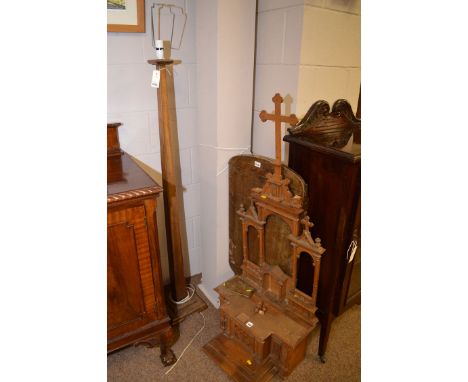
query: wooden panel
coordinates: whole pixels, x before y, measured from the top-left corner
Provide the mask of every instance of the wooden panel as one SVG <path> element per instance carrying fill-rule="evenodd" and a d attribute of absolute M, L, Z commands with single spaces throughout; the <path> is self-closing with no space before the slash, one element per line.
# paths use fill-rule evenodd
<path fill-rule="evenodd" d="M 274 336 L 271 337 L 273 337 L 271 341 L 271 351 L 270 355 L 272 358 L 273 359 L 278 361 L 280 359 L 281 349 L 281 341 Z"/>
<path fill-rule="evenodd" d="M 107 232 L 107 323 L 108 329 L 113 329 L 117 327 L 131 322 L 140 319 L 144 316 L 143 293 L 139 278 L 138 259 L 134 234 L 134 226 L 126 222 L 122 222 L 108 227 Z"/>
<path fill-rule="evenodd" d="M 247 347 L 250 352 L 254 353 L 255 351 L 255 338 L 250 335 L 244 330 L 242 326 L 233 321 L 232 322 L 232 333 L 233 337 L 238 339 L 243 345 Z"/>
<path fill-rule="evenodd" d="M 268 382 L 277 374 L 278 368 L 269 357 L 259 361 L 238 342 L 225 336 L 224 334 L 220 334 L 203 346 L 203 351 L 221 367 L 229 376 L 233 380 L 237 382 Z M 224 356 L 227 354 L 231 355 L 228 357 Z"/>
<path fill-rule="evenodd" d="M 361 271 L 361 242 L 360 238 L 361 234 L 360 223 L 360 200 L 359 200 L 356 211 L 352 233 L 352 241 L 358 246 L 354 256 L 347 249 L 347 260 L 345 274 L 343 282 L 343 291 L 340 300 L 338 311 L 340 313 L 355 303 L 360 303 Z"/>
<path fill-rule="evenodd" d="M 304 359 L 306 351 L 307 343 L 307 339 L 304 339 L 297 347 L 285 349 L 285 347 L 283 344 L 283 349 L 288 351 L 284 352 L 287 360 L 284 364 L 284 366 L 281 371 L 281 376 L 284 377 L 288 376 L 300 362 Z M 282 354 L 283 356 L 283 351 Z"/>
<path fill-rule="evenodd" d="M 356 252 L 355 261 L 353 266 L 352 273 L 350 279 L 349 289 L 348 290 L 346 304 L 348 304 L 350 300 L 351 299 L 356 296 L 356 294 L 360 293 L 361 285 L 361 266 L 360 255 L 361 251 L 359 247 Z"/>
<path fill-rule="evenodd" d="M 113 210 L 108 213 L 108 225 L 112 233 L 110 239 L 108 235 L 108 244 L 111 249 L 108 255 L 112 264 L 113 257 L 121 258 L 125 258 L 127 262 L 133 261 L 135 263 L 127 276 L 127 269 L 124 264 L 120 263 L 120 273 L 125 274 L 129 285 L 127 289 L 122 289 L 120 284 L 115 285 L 115 289 L 120 288 L 122 294 L 126 294 L 128 289 L 140 289 L 141 293 L 138 296 L 143 307 L 139 317 L 142 319 L 156 319 L 155 308 L 155 299 L 152 269 L 149 246 L 148 235 L 146 228 L 145 215 L 145 210 L 143 206 L 130 208 Z M 124 321 L 119 323 L 115 322 L 113 326 L 108 328 L 111 334 L 116 336 L 117 332 L 112 329 L 126 325 L 135 329 L 139 324 L 132 321 Z M 113 227 L 122 227 L 126 225 L 128 231 L 126 235 L 116 237 L 121 234 L 122 230 L 112 232 Z M 121 304 L 112 308 L 112 311 L 122 308 Z M 115 316 L 110 320 L 116 320 Z M 136 298 L 135 293 L 131 296 Z M 116 246 L 116 242 L 121 245 Z M 134 274 L 137 270 L 138 275 Z"/>
<path fill-rule="evenodd" d="M 154 309 L 158 320 L 167 316 L 166 305 L 164 294 L 163 276 L 162 275 L 159 245 L 157 220 L 156 213 L 156 208 L 157 202 L 155 198 L 148 198 L 144 200 L 146 219 L 145 218 L 147 232 L 149 240 L 149 245 L 154 286 L 155 301 L 156 305 Z"/>
<path fill-rule="evenodd" d="M 238 155 L 230 159 L 229 164 L 229 236 L 230 240 L 229 247 L 229 263 L 233 271 L 237 274 L 241 273 L 241 265 L 243 260 L 242 243 L 242 226 L 241 221 L 236 212 L 242 203 L 247 209 L 250 205 L 250 192 L 253 187 L 262 187 L 266 181 L 266 173 L 274 173 L 273 160 L 266 157 L 255 155 Z M 300 196 L 304 198 L 304 208 L 307 208 L 307 188 L 305 183 L 301 177 L 294 171 L 283 165 L 282 170 L 283 176 L 291 180 L 290 189 L 293 194 Z M 290 233 L 289 228 L 283 227 L 278 228 L 279 232 L 286 235 Z M 256 167 L 256 163 L 261 166 Z"/>

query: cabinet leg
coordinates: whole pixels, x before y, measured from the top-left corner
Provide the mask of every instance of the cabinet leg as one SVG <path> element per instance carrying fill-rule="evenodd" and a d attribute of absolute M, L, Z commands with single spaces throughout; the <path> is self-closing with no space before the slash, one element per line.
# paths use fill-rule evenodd
<path fill-rule="evenodd" d="M 160 356 L 161 362 L 162 362 L 164 366 L 169 366 L 175 363 L 177 359 L 174 353 L 171 348 L 167 346 L 163 343 L 161 343 L 160 348 L 161 353 Z"/>
<path fill-rule="evenodd" d="M 331 328 L 331 324 L 334 318 L 332 314 L 326 314 L 326 315 L 319 317 L 321 325 L 320 334 L 319 345 L 319 349 L 318 354 L 322 363 L 326 363 L 325 353 L 328 341 Z"/>
<path fill-rule="evenodd" d="M 174 353 L 170 347 L 175 341 L 176 337 L 174 331 L 170 328 L 164 332 L 157 335 L 137 342 L 135 345 L 136 346 L 142 345 L 150 348 L 155 347 L 160 347 L 160 359 L 164 366 L 169 366 L 175 363 L 177 359 Z"/>
<path fill-rule="evenodd" d="M 177 359 L 170 346 L 174 343 L 177 336 L 178 332 L 175 333 L 172 329 L 166 331 L 161 335 L 160 348 L 161 353 L 160 358 L 164 366 L 169 366 L 175 363 Z"/>

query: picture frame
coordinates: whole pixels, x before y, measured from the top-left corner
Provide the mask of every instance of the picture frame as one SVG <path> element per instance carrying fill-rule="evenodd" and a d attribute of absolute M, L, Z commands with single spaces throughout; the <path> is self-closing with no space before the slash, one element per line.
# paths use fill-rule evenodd
<path fill-rule="evenodd" d="M 145 33 L 145 0 L 107 0 L 107 32 L 128 32 Z"/>

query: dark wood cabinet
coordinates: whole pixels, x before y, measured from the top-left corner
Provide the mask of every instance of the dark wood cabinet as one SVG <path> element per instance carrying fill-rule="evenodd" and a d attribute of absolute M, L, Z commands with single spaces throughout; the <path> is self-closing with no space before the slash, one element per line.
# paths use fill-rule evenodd
<path fill-rule="evenodd" d="M 116 130 L 119 124 L 108 125 L 108 173 L 107 196 L 107 350 L 110 352 L 132 344 L 143 344 L 147 346 L 161 346 L 161 361 L 168 366 L 177 360 L 169 347 L 174 338 L 173 330 L 167 313 L 163 289 L 157 230 L 156 210 L 158 197 L 162 190 L 126 153 L 120 150 Z"/>
<path fill-rule="evenodd" d="M 322 258 L 320 279 L 317 302 L 317 315 L 321 324 L 321 330 L 319 346 L 319 354 L 323 360 L 333 319 L 355 303 L 360 303 L 360 279 L 361 267 L 360 244 L 360 183 L 361 179 L 360 120 L 354 116 L 350 106 L 345 100 L 339 100 L 334 104 L 331 113 L 328 103 L 321 101 L 316 102 L 309 110 L 305 117 L 284 137 L 284 141 L 289 142 L 289 167 L 302 176 L 308 186 L 308 214 L 315 225 L 311 230 L 314 236 L 319 237 L 326 252 Z"/>

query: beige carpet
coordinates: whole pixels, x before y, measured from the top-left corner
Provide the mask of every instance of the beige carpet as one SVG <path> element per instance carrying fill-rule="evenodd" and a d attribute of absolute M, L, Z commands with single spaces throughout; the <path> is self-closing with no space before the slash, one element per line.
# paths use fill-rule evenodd
<path fill-rule="evenodd" d="M 217 365 L 201 350 L 202 346 L 220 332 L 218 311 L 210 304 L 208 309 L 203 312 L 206 320 L 204 329 L 192 343 L 173 370 L 168 375 L 164 374 L 169 368 L 164 368 L 159 360 L 159 348 L 129 347 L 109 355 L 107 359 L 108 381 L 123 382 L 172 381 L 209 382 L 214 381 L 218 382 L 231 381 Z M 325 382 L 340 381 L 347 382 L 360 381 L 360 352 L 361 348 L 360 337 L 360 306 L 354 306 L 334 321 L 331 332 L 326 354 L 327 362 L 322 364 L 317 355 L 319 335 L 319 328 L 314 329 L 311 335 L 305 359 L 297 367 L 287 379 L 287 381 L 308 381 Z M 203 324 L 203 318 L 199 313 L 195 313 L 180 324 L 180 338 L 172 348 L 178 358 L 184 349 Z M 282 381 L 277 375 L 272 381 Z"/>

